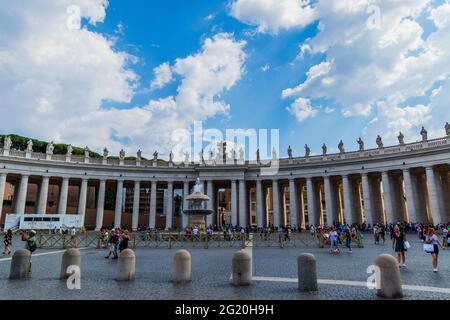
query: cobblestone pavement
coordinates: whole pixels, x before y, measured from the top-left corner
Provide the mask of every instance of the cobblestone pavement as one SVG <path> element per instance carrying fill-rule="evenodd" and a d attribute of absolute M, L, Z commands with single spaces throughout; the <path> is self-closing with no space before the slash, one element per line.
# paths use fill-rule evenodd
<path fill-rule="evenodd" d="M 81 290 L 67 290 L 66 282 L 58 280 L 62 253 L 58 250 L 38 250 L 35 254 L 50 253 L 33 257 L 33 271 L 32 278 L 25 280 L 8 280 L 10 261 L 7 256 L 0 257 L 0 299 L 163 299 L 279 299 L 283 300 L 300 299 L 378 299 L 375 291 L 362 286 L 334 285 L 320 284 L 318 293 L 302 293 L 297 290 L 297 282 L 255 281 L 252 286 L 237 288 L 230 285 L 231 264 L 232 256 L 236 250 L 228 248 L 207 249 L 191 248 L 193 282 L 187 285 L 175 285 L 170 282 L 172 259 L 176 249 L 136 249 L 136 280 L 124 283 L 114 281 L 117 261 L 104 259 L 106 251 L 91 249 L 81 250 Z M 365 241 L 365 248 L 354 248 L 352 254 L 344 252 L 339 255 L 330 255 L 327 249 L 309 248 L 282 249 L 278 248 L 252 248 L 254 276 L 261 277 L 278 277 L 295 279 L 297 275 L 297 267 L 296 256 L 304 251 L 316 255 L 319 279 L 327 279 L 357 281 L 365 281 L 369 275 L 366 272 L 367 267 L 372 264 L 378 254 L 387 253 L 394 254 L 388 241 L 385 245 L 373 245 L 369 236 Z M 401 269 L 402 284 L 410 285 L 445 288 L 450 288 L 450 250 L 441 251 L 438 274 L 432 272 L 430 255 L 423 252 L 421 243 L 411 237 L 412 247 L 407 253 L 407 267 Z M 450 299 L 450 294 L 444 293 L 404 290 L 405 299 Z M 14 248 L 23 248 L 23 243 L 15 240 Z"/>

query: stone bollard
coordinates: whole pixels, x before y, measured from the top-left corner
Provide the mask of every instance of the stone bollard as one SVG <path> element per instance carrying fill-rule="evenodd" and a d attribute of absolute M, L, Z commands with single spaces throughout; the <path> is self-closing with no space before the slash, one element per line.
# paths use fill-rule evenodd
<path fill-rule="evenodd" d="M 251 257 L 246 251 L 240 250 L 233 255 L 232 264 L 232 284 L 235 286 L 244 286 L 251 285 L 252 281 L 252 264 Z"/>
<path fill-rule="evenodd" d="M 67 268 L 72 265 L 74 265 L 80 267 L 80 262 L 81 258 L 79 249 L 74 248 L 70 248 L 65 251 L 62 257 L 60 279 L 67 279 L 71 274 L 67 272 Z"/>
<path fill-rule="evenodd" d="M 127 281 L 134 280 L 135 274 L 135 264 L 136 258 L 134 253 L 133 250 L 129 249 L 124 249 L 119 255 L 117 267 L 117 273 L 116 280 L 119 281 Z"/>
<path fill-rule="evenodd" d="M 175 253 L 173 260 L 172 281 L 175 283 L 180 284 L 187 283 L 191 281 L 191 257 L 190 253 L 186 250 L 180 250 Z"/>
<path fill-rule="evenodd" d="M 317 275 L 316 260 L 314 255 L 308 253 L 304 253 L 299 255 L 297 259 L 298 265 L 298 284 L 299 290 L 303 292 L 307 292 L 318 291 Z"/>
<path fill-rule="evenodd" d="M 25 249 L 21 249 L 16 251 L 13 255 L 11 263 L 10 274 L 9 278 L 12 279 L 21 279 L 30 277 L 30 275 L 31 252 Z"/>
<path fill-rule="evenodd" d="M 377 277 L 377 295 L 381 297 L 388 298 L 403 298 L 403 293 L 400 276 L 400 272 L 397 259 L 392 256 L 388 254 L 382 254 L 377 256 L 375 261 Z"/>

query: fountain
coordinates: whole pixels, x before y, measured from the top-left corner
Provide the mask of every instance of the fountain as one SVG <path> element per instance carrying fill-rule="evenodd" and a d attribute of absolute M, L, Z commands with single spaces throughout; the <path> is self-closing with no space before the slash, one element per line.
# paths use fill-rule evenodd
<path fill-rule="evenodd" d="M 206 227 L 206 216 L 212 214 L 213 210 L 207 208 L 208 201 L 210 201 L 209 197 L 203 193 L 203 185 L 198 177 L 196 183 L 194 187 L 193 193 L 186 197 L 186 201 L 188 202 L 188 209 L 184 209 L 183 212 L 184 214 L 188 215 L 188 226 L 191 227 L 197 226 L 200 231 L 205 231 Z"/>

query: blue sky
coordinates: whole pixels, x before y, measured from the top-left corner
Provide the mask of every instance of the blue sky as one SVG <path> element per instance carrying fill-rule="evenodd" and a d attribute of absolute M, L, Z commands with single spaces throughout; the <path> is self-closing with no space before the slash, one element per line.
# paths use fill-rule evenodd
<path fill-rule="evenodd" d="M 0 84 L 5 84 L 4 107 L 11 112 L 11 121 L 1 123 L 7 130 L 44 139 L 79 144 L 90 144 L 91 149 L 100 150 L 106 145 L 115 153 L 123 147 L 131 154 L 140 147 L 147 155 L 158 149 L 163 156 L 168 153 L 170 131 L 188 126 L 193 121 L 203 121 L 206 128 L 280 129 L 280 154 L 285 156 L 288 145 L 292 146 L 295 155 L 303 155 L 306 142 L 315 154 L 321 154 L 321 143 L 327 143 L 330 152 L 336 151 L 339 140 L 343 139 L 347 150 L 357 150 L 357 137 L 363 137 L 367 147 L 374 147 L 377 133 L 382 135 L 386 144 L 395 144 L 398 131 L 404 132 L 407 141 L 418 141 L 421 125 L 426 126 L 432 138 L 444 135 L 442 128 L 449 114 L 445 105 L 450 93 L 448 58 L 450 48 L 448 44 L 450 6 L 446 0 L 391 1 L 383 0 L 350 0 L 344 3 L 330 0 L 303 1 L 297 0 L 178 0 L 156 1 L 81 0 L 54 2 L 45 0 L 37 11 L 33 4 L 18 3 L 0 11 L 0 29 L 6 36 L 0 37 L 0 51 L 6 58 L 0 76 Z M 64 29 L 72 5 L 79 9 L 83 28 L 74 30 Z M 155 69 L 166 63 L 169 78 L 158 88 L 150 86 L 157 77 Z M 30 22 L 27 13 L 37 18 Z"/>

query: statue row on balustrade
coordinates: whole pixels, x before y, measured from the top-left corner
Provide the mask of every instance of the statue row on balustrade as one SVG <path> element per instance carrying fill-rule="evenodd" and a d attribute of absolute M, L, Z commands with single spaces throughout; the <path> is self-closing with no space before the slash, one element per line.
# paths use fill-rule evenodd
<path fill-rule="evenodd" d="M 219 160 L 218 161 L 236 160 L 236 150 L 232 149 L 228 158 L 227 159 L 226 142 L 218 142 L 218 154 L 214 160 L 214 150 L 209 150 L 209 161 Z M 8 151 L 11 147 L 12 143 L 11 137 L 7 136 L 4 138 L 3 149 Z M 54 146 L 53 141 L 46 146 L 46 155 L 52 155 L 54 151 Z M 428 141 L 428 132 L 423 126 L 420 132 L 423 142 Z M 361 137 L 356 141 L 359 146 L 359 151 L 365 151 L 365 146 L 364 142 Z M 379 149 L 385 148 L 381 137 L 379 134 L 376 139 L 376 143 Z M 397 138 L 400 145 L 405 145 L 403 132 L 400 132 Z M 27 143 L 26 152 L 33 152 L 33 143 L 31 139 Z M 338 147 L 340 154 L 345 153 L 344 142 L 340 140 Z M 305 157 L 310 157 L 311 153 L 310 147 L 306 144 L 305 147 Z M 450 125 L 447 121 L 444 128 L 447 136 L 450 136 Z M 105 147 L 103 151 L 103 158 L 104 160 L 108 159 L 109 154 L 109 150 Z M 323 156 L 327 155 L 328 146 L 324 143 L 322 146 L 322 154 Z M 124 161 L 126 153 L 122 148 L 119 153 L 119 159 Z M 205 163 L 204 154 L 203 148 L 199 154 L 200 163 Z M 239 150 L 239 160 L 244 161 L 244 151 L 242 147 Z M 184 152 L 184 162 L 189 163 L 190 152 Z M 84 154 L 87 159 L 90 155 L 90 150 L 87 145 L 84 149 Z M 291 146 L 289 146 L 287 151 L 289 159 L 293 159 L 293 154 Z M 67 148 L 67 156 L 72 155 L 73 149 L 70 144 Z M 275 146 L 272 151 L 272 159 L 277 159 L 277 154 Z M 139 162 L 142 158 L 142 151 L 138 150 L 136 155 Z M 153 161 L 158 161 L 158 153 L 156 150 L 153 154 Z M 256 155 L 256 160 L 260 162 L 260 150 L 257 148 Z M 172 150 L 169 155 L 169 163 L 173 163 L 174 154 L 173 156 Z"/>

